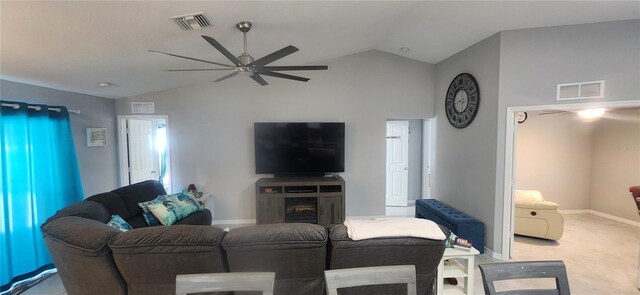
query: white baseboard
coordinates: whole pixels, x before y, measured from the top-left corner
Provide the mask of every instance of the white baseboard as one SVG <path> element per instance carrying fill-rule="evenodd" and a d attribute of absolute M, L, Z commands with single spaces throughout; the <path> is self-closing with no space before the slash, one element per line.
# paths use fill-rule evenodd
<path fill-rule="evenodd" d="M 237 220 L 212 220 L 212 225 L 227 225 L 246 224 L 256 224 L 256 219 L 239 219 Z"/>
<path fill-rule="evenodd" d="M 640 222 L 638 222 L 624 218 L 623 218 L 605 213 L 593 210 L 592 209 L 590 213 L 591 213 L 595 215 L 609 219 L 623 223 L 638 227 L 640 227 Z"/>
<path fill-rule="evenodd" d="M 495 259 L 504 260 L 501 253 L 498 253 L 494 252 L 490 249 L 486 247 L 484 248 L 485 254 L 486 254 L 491 257 Z"/>
<path fill-rule="evenodd" d="M 592 213 L 593 210 L 587 209 L 582 209 L 580 210 L 557 210 L 562 214 L 577 214 Z"/>
<path fill-rule="evenodd" d="M 640 222 L 635 221 L 624 218 L 609 214 L 594 210 L 590 209 L 585 209 L 583 210 L 560 210 L 558 211 L 562 214 L 580 214 L 587 213 L 595 215 L 612 220 L 627 224 L 638 227 L 640 227 Z"/>

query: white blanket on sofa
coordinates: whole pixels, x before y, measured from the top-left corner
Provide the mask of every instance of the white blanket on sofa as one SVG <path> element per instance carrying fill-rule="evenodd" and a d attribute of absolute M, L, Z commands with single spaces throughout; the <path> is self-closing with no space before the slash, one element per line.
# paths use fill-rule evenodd
<path fill-rule="evenodd" d="M 376 218 L 374 219 L 348 219 L 343 223 L 347 228 L 348 237 L 354 240 L 361 240 L 373 238 L 390 237 L 413 237 L 439 240 L 443 240 L 446 238 L 444 234 L 437 224 L 430 220 L 414 218 Z"/>

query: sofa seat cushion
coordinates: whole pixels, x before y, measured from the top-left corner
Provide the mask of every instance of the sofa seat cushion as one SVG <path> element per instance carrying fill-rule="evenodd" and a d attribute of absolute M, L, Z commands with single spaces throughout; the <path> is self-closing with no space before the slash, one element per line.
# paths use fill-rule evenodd
<path fill-rule="evenodd" d="M 324 247 L 327 241 L 327 236 L 326 229 L 321 226 L 313 224 L 297 223 L 267 224 L 237 228 L 230 231 L 225 237 L 223 243 L 224 249 L 243 249 L 247 250 L 254 249 L 278 249 L 301 248 L 311 248 Z"/>
<path fill-rule="evenodd" d="M 207 209 L 202 209 L 204 210 L 193 213 L 189 215 L 183 219 L 177 221 L 174 225 L 209 225 L 209 227 L 212 223 L 212 218 L 211 211 Z"/>

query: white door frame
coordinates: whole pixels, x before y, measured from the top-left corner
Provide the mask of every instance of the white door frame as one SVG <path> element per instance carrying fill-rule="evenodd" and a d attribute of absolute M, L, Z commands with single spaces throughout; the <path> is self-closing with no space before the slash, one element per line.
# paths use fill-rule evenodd
<path fill-rule="evenodd" d="M 505 138 L 504 184 L 503 189 L 503 212 L 502 247 L 501 260 L 509 260 L 512 250 L 512 239 L 514 230 L 512 226 L 514 218 L 514 195 L 512 191 L 512 187 L 515 182 L 513 167 L 515 162 L 514 139 L 514 128 L 515 112 L 534 111 L 556 110 L 573 111 L 588 108 L 599 108 L 640 107 L 640 100 L 631 100 L 629 101 L 613 101 L 591 102 L 564 104 L 538 105 L 532 106 L 507 107 L 505 122 L 506 131 Z"/>
<path fill-rule="evenodd" d="M 128 170 L 127 143 L 126 135 L 127 134 L 125 121 L 129 119 L 149 120 L 158 119 L 164 119 L 168 131 L 169 129 L 169 121 L 167 115 L 117 115 L 117 126 L 118 148 L 118 162 L 119 166 L 118 168 L 120 179 L 120 187 L 129 185 Z M 171 167 L 170 152 L 170 143 L 167 137 L 166 156 L 168 166 Z M 171 174 L 172 169 L 169 169 L 170 179 L 174 179 Z"/>
<path fill-rule="evenodd" d="M 431 185 L 433 177 L 433 173 L 435 170 L 432 165 L 434 164 L 433 157 L 434 153 L 433 150 L 434 142 L 433 142 L 435 138 L 432 131 L 433 130 L 434 120 L 430 119 L 423 119 L 423 126 L 422 163 L 423 167 L 422 172 L 422 194 L 421 199 L 430 199 L 432 192 Z"/>

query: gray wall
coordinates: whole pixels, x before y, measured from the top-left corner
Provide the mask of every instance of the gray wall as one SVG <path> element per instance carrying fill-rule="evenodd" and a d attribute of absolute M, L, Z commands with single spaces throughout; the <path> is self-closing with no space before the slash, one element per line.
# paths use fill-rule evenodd
<path fill-rule="evenodd" d="M 115 128 L 115 101 L 111 99 L 64 91 L 14 82 L 0 79 L 0 97 L 4 100 L 8 100 L 32 103 L 38 103 L 50 105 L 61 105 L 71 109 L 80 109 L 81 114 L 70 113 L 70 119 L 79 165 L 85 197 L 98 193 L 112 190 L 117 187 L 116 143 Z M 86 144 L 86 130 L 90 127 L 107 127 L 107 146 L 88 148 Z"/>
<path fill-rule="evenodd" d="M 504 200 L 504 165 L 505 153 L 506 107 L 521 106 L 550 105 L 577 102 L 573 101 L 559 102 L 555 100 L 556 84 L 600 80 L 606 80 L 605 99 L 590 100 L 586 102 L 640 100 L 640 20 L 623 21 L 517 30 L 501 32 L 500 53 L 500 69 L 498 119 L 497 126 L 497 154 L 495 186 L 496 190 L 495 226 L 495 243 L 492 249 L 496 252 L 502 252 L 502 216 Z M 493 135 L 495 130 L 486 130 L 487 135 Z M 493 152 L 485 155 L 493 157 Z"/>
<path fill-rule="evenodd" d="M 593 138 L 593 152 L 591 192 L 590 196 L 591 208 L 594 210 L 635 221 L 640 221 L 636 208 L 628 190 L 629 186 L 640 185 L 640 109 L 617 110 L 598 122 L 594 127 Z"/>
<path fill-rule="evenodd" d="M 434 197 L 482 221 L 485 225 L 486 236 L 485 243 L 488 248 L 495 249 L 497 243 L 494 230 L 494 222 L 496 203 L 495 195 L 496 163 L 496 154 L 499 64 L 500 60 L 500 35 L 496 34 L 450 57 L 436 65 L 436 108 L 437 124 L 435 137 L 437 141 L 435 171 Z M 472 74 L 480 85 L 480 103 L 478 113 L 473 122 L 467 128 L 457 129 L 450 125 L 446 117 L 444 103 L 448 86 L 457 75 L 464 72 Z"/>
<path fill-rule="evenodd" d="M 389 119 L 388 121 L 409 121 L 409 151 L 408 160 L 409 164 L 408 171 L 408 200 L 417 200 L 422 198 L 422 171 L 423 165 L 422 161 L 423 155 L 423 119 Z"/>
<path fill-rule="evenodd" d="M 583 122 L 576 114 L 537 115 L 541 112 L 529 112 L 527 121 L 518 125 L 516 160 L 516 189 L 537 190 L 542 192 L 545 199 L 559 204 L 561 210 L 582 210 L 591 208 L 589 200 L 592 172 L 591 168 L 592 158 L 592 128 L 596 122 Z"/>
<path fill-rule="evenodd" d="M 253 123 L 268 121 L 337 121 L 346 123 L 346 172 L 342 174 L 346 181 L 346 214 L 353 216 L 385 215 L 385 144 L 386 122 L 387 118 L 428 118 L 434 116 L 433 98 L 435 74 L 433 65 L 377 51 L 370 51 L 321 62 L 329 65 L 329 71 L 300 73 L 312 79 L 308 83 L 303 83 L 267 77 L 270 86 L 260 86 L 247 77 L 240 76 L 218 83 L 203 84 L 146 94 L 116 101 L 116 114 L 129 114 L 131 101 L 155 101 L 156 113 L 169 115 L 169 134 L 174 190 L 192 183 L 206 192 L 211 193 L 215 203 L 214 214 L 217 220 L 255 219 L 255 181 L 264 175 L 255 175 L 254 167 Z M 181 75 L 207 75 L 207 73 L 173 73 Z"/>

